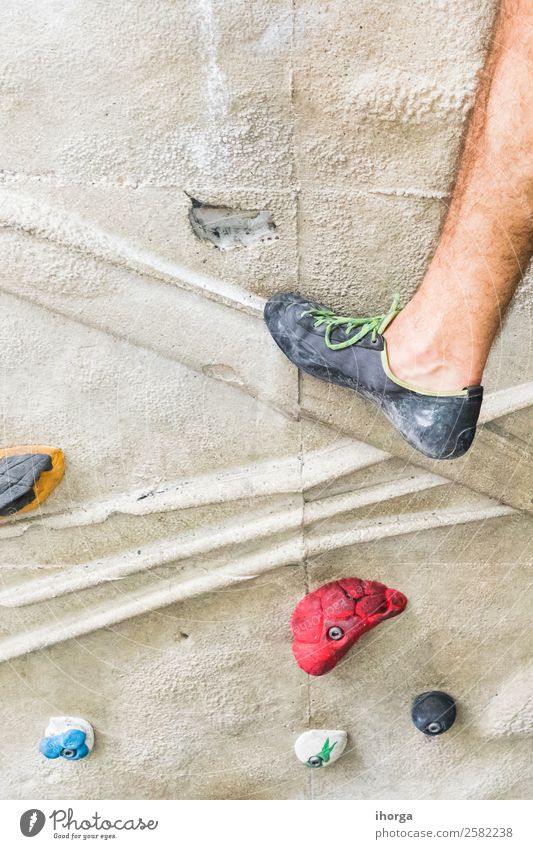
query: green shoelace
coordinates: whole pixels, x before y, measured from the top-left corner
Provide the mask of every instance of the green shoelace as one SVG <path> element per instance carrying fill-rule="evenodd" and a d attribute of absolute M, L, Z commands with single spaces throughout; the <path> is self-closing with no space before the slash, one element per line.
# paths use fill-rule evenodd
<path fill-rule="evenodd" d="M 343 349 L 355 344 L 372 330 L 372 341 L 375 343 L 377 332 L 386 319 L 391 320 L 399 311 L 400 294 L 397 292 L 387 313 L 370 317 L 360 317 L 338 316 L 333 311 L 325 309 L 313 309 L 302 312 L 302 317 L 309 314 L 314 320 L 314 326 L 318 328 L 325 325 L 325 342 L 327 347 L 332 350 Z M 342 327 L 347 335 L 355 329 L 360 328 L 353 336 L 343 342 L 335 343 L 331 341 L 331 334 L 336 327 Z"/>

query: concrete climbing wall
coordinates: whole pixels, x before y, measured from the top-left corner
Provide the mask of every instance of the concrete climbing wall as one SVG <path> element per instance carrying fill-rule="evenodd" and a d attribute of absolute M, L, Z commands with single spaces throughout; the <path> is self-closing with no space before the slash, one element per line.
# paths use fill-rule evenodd
<path fill-rule="evenodd" d="M 531 572 L 531 275 L 524 281 L 487 370 L 483 429 L 466 459 L 437 465 L 414 453 L 356 396 L 298 376 L 272 343 L 259 317 L 265 295 L 295 288 L 359 314 L 387 307 L 396 289 L 408 298 L 431 256 L 452 182 L 460 138 L 495 7 L 485 0 L 189 0 L 4 0 L 1 19 L 0 128 L 0 362 L 3 446 L 38 443 L 62 446 L 67 458 L 66 478 L 41 511 L 0 525 L 0 792 L 7 798 L 511 798 L 531 793 L 526 737 L 533 725 L 530 696 L 531 606 L 526 594 Z M 330 675 L 310 680 L 293 662 L 288 617 L 305 590 L 347 574 L 377 579 L 408 594 L 408 611 L 365 637 Z M 271 212 L 277 238 L 224 252 L 198 238 L 191 229 L 189 195 L 214 206 Z M 35 749 L 50 714 L 86 716 L 96 728 L 97 748 L 83 763 L 47 761 Z M 408 709 L 415 694 L 432 688 L 450 691 L 459 702 L 459 718 L 449 734 L 429 740 L 412 727 Z M 296 736 L 311 727 L 344 728 L 350 734 L 346 753 L 331 770 L 306 771 L 291 751 Z"/>

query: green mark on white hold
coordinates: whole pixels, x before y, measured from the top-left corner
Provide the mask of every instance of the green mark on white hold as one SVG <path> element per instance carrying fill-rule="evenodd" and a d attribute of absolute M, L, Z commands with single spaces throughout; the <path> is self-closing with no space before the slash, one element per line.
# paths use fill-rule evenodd
<path fill-rule="evenodd" d="M 315 767 L 322 764 L 322 763 L 326 764 L 329 762 L 331 753 L 333 749 L 337 744 L 336 740 L 330 747 L 329 742 L 329 738 L 326 738 L 325 742 L 321 751 L 316 755 L 311 756 L 308 760 L 307 765 L 311 767 Z M 318 759 L 322 762 L 319 765 L 317 762 Z"/>
<path fill-rule="evenodd" d="M 324 745 L 319 755 L 325 763 L 328 763 L 330 759 L 330 755 L 332 751 L 336 744 L 335 741 L 331 747 L 329 744 L 329 738 L 326 738 Z"/>

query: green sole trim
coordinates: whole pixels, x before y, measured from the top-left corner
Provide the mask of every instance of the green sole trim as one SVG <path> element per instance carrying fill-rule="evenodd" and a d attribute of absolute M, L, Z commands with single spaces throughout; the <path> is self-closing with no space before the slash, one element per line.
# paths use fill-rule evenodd
<path fill-rule="evenodd" d="M 389 365 L 386 347 L 386 342 L 384 339 L 384 347 L 381 353 L 381 362 L 384 370 L 388 377 L 395 383 L 403 388 L 424 396 L 443 397 L 461 397 L 468 396 L 468 390 L 464 389 L 460 391 L 447 391 L 437 392 L 433 390 L 427 390 L 410 384 L 400 379 L 393 374 Z"/>

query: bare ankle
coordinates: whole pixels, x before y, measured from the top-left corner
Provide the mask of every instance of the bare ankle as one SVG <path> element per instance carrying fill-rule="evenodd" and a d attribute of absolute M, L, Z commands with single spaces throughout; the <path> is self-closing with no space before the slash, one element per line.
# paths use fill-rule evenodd
<path fill-rule="evenodd" d="M 422 389 L 438 392 L 459 392 L 467 386 L 481 383 L 482 369 L 473 365 L 471 353 L 467 347 L 463 348 L 459 345 L 454 349 L 449 345 L 450 337 L 448 335 L 448 345 L 443 345 L 442 334 L 432 334 L 430 328 L 423 333 L 410 323 L 408 316 L 400 323 L 397 318 L 385 331 L 384 336 L 386 341 L 388 361 L 392 374 L 400 380 Z"/>

